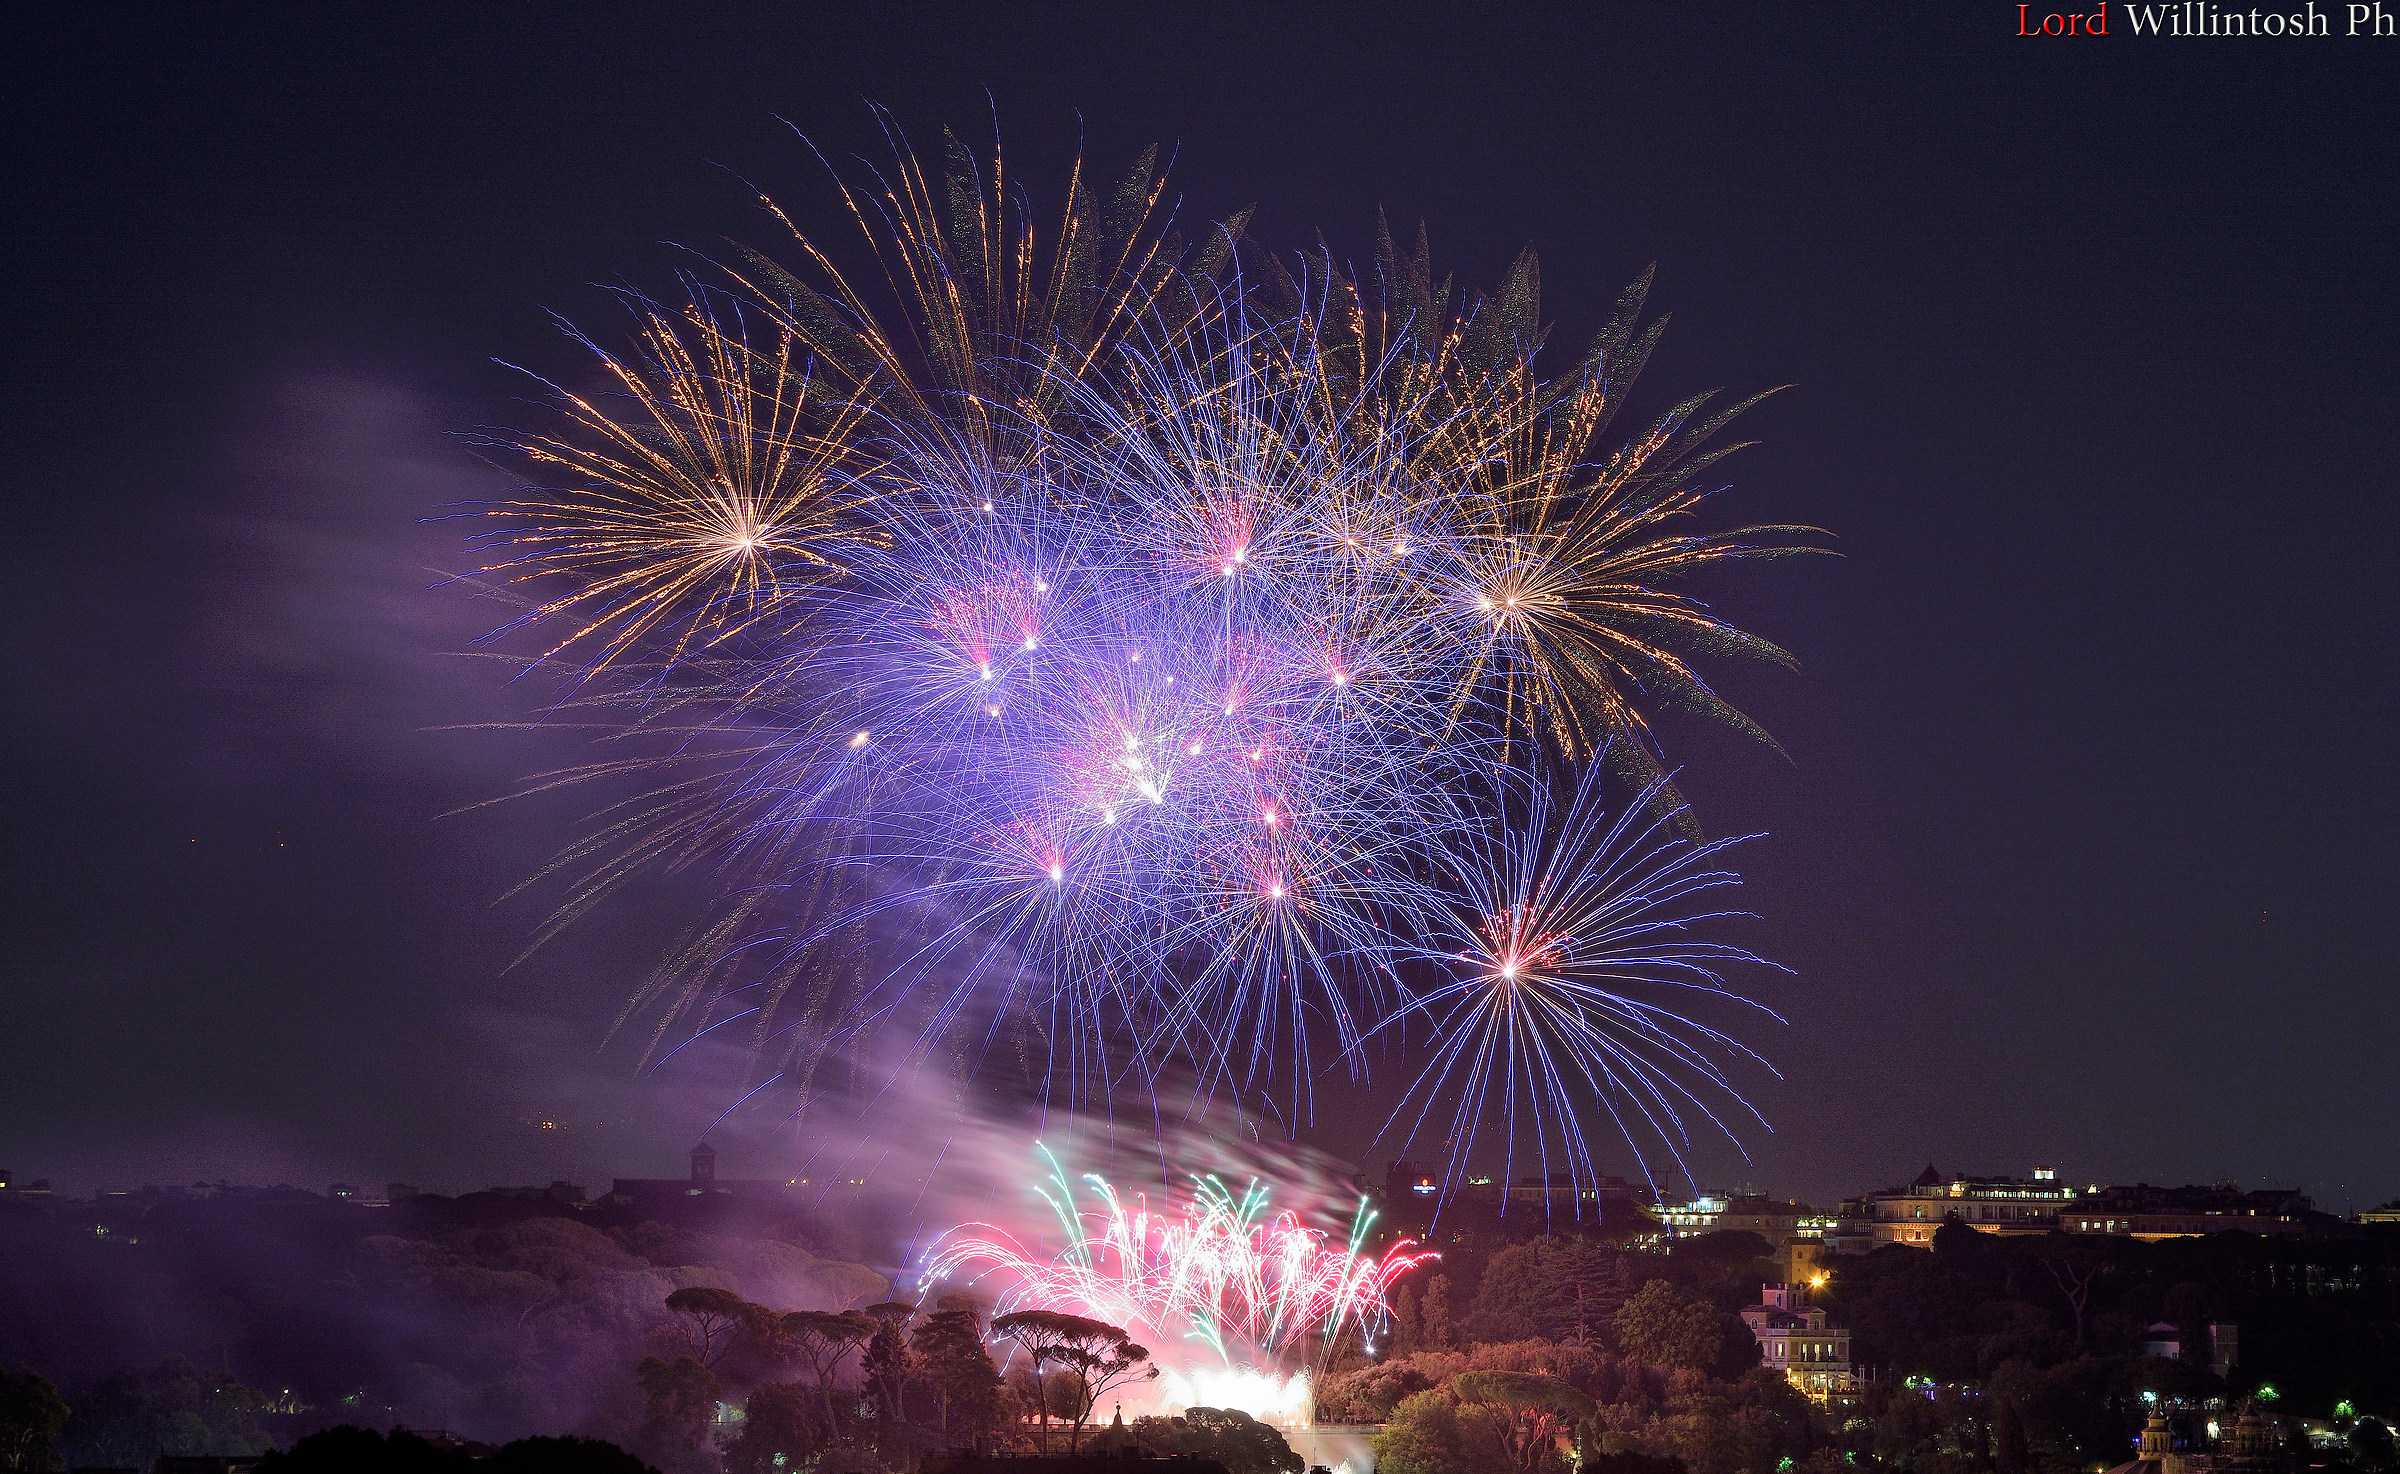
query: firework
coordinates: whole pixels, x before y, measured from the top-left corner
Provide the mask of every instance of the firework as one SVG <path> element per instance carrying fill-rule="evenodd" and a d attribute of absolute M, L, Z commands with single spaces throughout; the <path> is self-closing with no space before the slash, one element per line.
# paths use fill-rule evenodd
<path fill-rule="evenodd" d="M 1049 1254 L 1030 1251 L 1010 1233 L 988 1224 L 969 1224 L 947 1234 L 926 1258 L 924 1285 L 951 1279 L 995 1292 L 997 1315 L 1021 1309 L 1060 1310 L 1122 1326 L 1152 1348 L 1171 1404 L 1219 1397 L 1264 1416 L 1306 1423 L 1306 1381 L 1349 1336 L 1371 1347 L 1390 1316 L 1389 1295 L 1400 1277 L 1436 1256 L 1403 1238 L 1375 1256 L 1365 1249 L 1374 1218 L 1362 1199 L 1343 1242 L 1303 1222 L 1295 1212 L 1270 1208 L 1268 1188 L 1254 1180 L 1238 1194 L 1214 1176 L 1194 1177 L 1189 1198 L 1157 1211 L 1142 1194 L 1128 1198 L 1100 1176 L 1085 1176 L 1084 1207 L 1054 1156 L 1041 1147 L 1051 1178 L 1037 1188 L 1055 1217 L 1064 1248 Z"/>
<path fill-rule="evenodd" d="M 793 338 L 760 320 L 761 346 L 737 306 L 720 315 L 707 292 L 696 290 L 680 316 L 643 302 L 636 354 L 613 354 L 585 340 L 624 404 L 620 409 L 559 390 L 569 428 L 563 436 L 517 436 L 505 443 L 557 479 L 488 510 L 502 524 L 479 538 L 505 555 L 476 574 L 503 585 L 566 587 L 534 603 L 510 628 L 536 624 L 565 627 L 542 660 L 591 647 L 586 675 L 634 653 L 673 661 L 735 638 L 802 587 L 841 578 L 859 548 L 877 541 L 861 479 L 843 469 L 864 413 L 858 403 L 829 397 L 794 354 Z"/>
<path fill-rule="evenodd" d="M 932 1064 L 964 1077 L 1010 1055 L 1045 1098 L 1076 1106 L 1188 1087 L 1193 1110 L 1230 1091 L 1302 1121 L 1325 1068 L 1364 1072 L 1371 1040 L 1419 1041 L 1431 1052 L 1403 1111 L 1451 1101 L 1456 1161 L 1487 1104 L 1523 1117 L 1538 1156 L 1575 1176 L 1592 1167 L 1569 1100 L 1675 1143 L 1699 1089 L 1731 1088 L 1710 1051 L 1729 1041 L 1641 999 L 1747 953 L 1634 945 L 1727 876 L 1700 844 L 1625 866 L 1617 844 L 1680 816 L 1642 707 L 1666 698 L 1747 722 L 1711 695 L 1686 653 L 1707 646 L 1781 657 L 1667 585 L 1711 563 L 1787 551 L 1791 529 L 1687 530 L 1724 421 L 1690 401 L 1617 450 L 1601 444 L 1656 336 L 1638 283 L 1590 355 L 1561 383 L 1536 375 L 1538 297 L 1528 259 L 1496 296 L 1454 309 L 1424 261 L 1385 246 L 1372 292 L 1320 257 L 1246 281 L 1232 268 L 1239 218 L 1188 247 L 1173 230 L 1150 155 L 1105 196 L 1075 178 L 1056 228 L 1037 232 L 1002 174 L 952 145 L 946 170 L 929 172 L 902 146 L 891 169 L 843 195 L 876 269 L 851 279 L 798 231 L 799 273 L 751 255 L 726 302 L 698 287 L 684 313 L 646 307 L 640 353 L 600 359 L 622 402 L 564 396 L 568 432 L 516 441 L 552 478 L 504 507 L 490 576 L 523 583 L 575 704 L 664 751 L 550 777 L 554 783 L 660 765 L 670 775 L 578 849 L 571 917 L 651 865 L 712 867 L 724 900 L 633 1001 L 658 1054 L 741 1021 L 766 1084 L 814 1101 L 838 1069 L 866 1096 Z M 1604 823 L 1594 777 L 1603 757 L 1642 779 L 1635 802 Z M 1537 963 L 1538 983 L 1479 964 L 1515 949 Z M 1245 1223 L 1238 1201 L 1205 1223 Z"/>
<path fill-rule="evenodd" d="M 1421 943 L 1428 972 L 1441 976 L 1388 1019 L 1384 1028 L 1424 1027 L 1424 1060 L 1392 1120 L 1411 1142 L 1432 1124 L 1446 1144 L 1451 1181 L 1486 1137 L 1497 1136 L 1505 1181 L 1522 1165 L 1579 1200 L 1598 1183 L 1584 1121 L 1608 1121 L 1640 1157 L 1646 1139 L 1659 1142 L 1687 1177 L 1692 1118 L 1723 1128 L 1720 1109 L 1750 1110 L 1723 1070 L 1728 1057 L 1766 1064 L 1729 1035 L 1693 1016 L 1691 998 L 1767 1012 L 1729 987 L 1728 973 L 1773 965 L 1747 950 L 1694 934 L 1731 913 L 1706 910 L 1701 898 L 1739 882 L 1723 861 L 1738 838 L 1698 843 L 1674 828 L 1675 812 L 1637 801 L 1612 816 L 1598 801 L 1597 768 L 1587 768 L 1564 798 L 1540 782 L 1504 781 L 1482 819 L 1451 827 L 1445 864 L 1454 910 Z"/>

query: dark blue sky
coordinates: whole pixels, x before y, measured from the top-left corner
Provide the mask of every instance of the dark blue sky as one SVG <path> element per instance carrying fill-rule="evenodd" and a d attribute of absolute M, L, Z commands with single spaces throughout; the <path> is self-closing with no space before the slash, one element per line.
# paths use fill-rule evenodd
<path fill-rule="evenodd" d="M 2014 4 L 1587 6 L 1418 18 L 1271 8 L 705 11 L 12 16 L 6 46 L 10 218 L 7 824 L 0 1163 L 68 1185 L 227 1176 L 482 1183 L 666 1172 L 727 1096 L 723 1060 L 644 1084 L 601 1036 L 690 903 L 662 884 L 510 971 L 546 904 L 507 896 L 572 831 L 580 801 L 455 812 L 581 750 L 571 735 L 481 730 L 532 708 L 465 648 L 496 617 L 433 582 L 465 559 L 431 512 L 500 487 L 462 432 L 526 417 L 524 383 L 490 360 L 574 370 L 546 311 L 613 332 L 608 282 L 658 286 L 728 238 L 771 241 L 744 179 L 821 224 L 832 202 L 786 119 L 840 160 L 872 144 L 871 99 L 916 131 L 988 129 L 987 92 L 1024 178 L 1053 196 L 1077 137 L 1109 169 L 1159 140 L 1192 218 L 1258 201 L 1257 240 L 1367 255 L 1376 207 L 1428 223 L 1438 260 L 1486 282 L 1531 241 L 1561 334 L 1578 339 L 1648 261 L 1671 326 L 1649 392 L 1794 384 L 1751 416 L 1724 515 L 1833 528 L 1845 558 L 1750 571 L 1721 595 L 1804 670 L 1720 670 L 1724 686 L 1783 740 L 1791 762 L 1704 730 L 1671 734 L 1709 827 L 1772 832 L 1749 852 L 1751 942 L 1797 971 L 1766 996 L 1791 1022 L 1755 1036 L 1785 1075 L 1751 1091 L 1776 1130 L 1703 1155 L 1706 1176 L 1824 1199 L 1941 1167 L 2059 1170 L 2070 1180 L 2301 1182 L 2332 1208 L 2400 1194 L 2391 740 L 2400 366 L 2400 39 L 2019 40 Z M 762 1172 L 800 1148 L 762 1125 L 728 1148 Z M 1315 1135 L 1336 1152 L 1366 1144 L 1344 1103 Z"/>

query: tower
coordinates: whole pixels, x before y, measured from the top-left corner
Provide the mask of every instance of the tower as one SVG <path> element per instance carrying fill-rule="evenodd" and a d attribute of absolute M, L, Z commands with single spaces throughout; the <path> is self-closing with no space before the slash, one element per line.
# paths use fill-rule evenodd
<path fill-rule="evenodd" d="M 2140 1439 L 2138 1460 L 2164 1460 L 2173 1453 L 2172 1438 L 2164 1409 L 2153 1407 Z"/>
<path fill-rule="evenodd" d="M 716 1153 L 704 1140 L 694 1148 L 690 1155 L 690 1179 L 696 1185 L 713 1184 Z"/>

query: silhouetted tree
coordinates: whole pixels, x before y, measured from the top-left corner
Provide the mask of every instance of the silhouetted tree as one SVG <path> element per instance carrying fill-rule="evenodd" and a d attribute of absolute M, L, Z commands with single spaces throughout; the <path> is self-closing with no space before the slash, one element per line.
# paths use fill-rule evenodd
<path fill-rule="evenodd" d="M 1134 1380 L 1153 1380 L 1158 1374 L 1146 1348 L 1132 1342 L 1126 1330 L 1090 1318 L 1039 1310 L 1013 1313 L 994 1320 L 993 1332 L 1017 1342 L 1033 1361 L 1045 1440 L 1050 1409 L 1041 1369 L 1045 1364 L 1063 1366 L 1074 1374 L 1080 1390 L 1071 1424 L 1070 1452 L 1079 1446 L 1081 1431 L 1101 1398 L 1112 1388 Z"/>
<path fill-rule="evenodd" d="M 781 1326 L 799 1358 L 809 1367 L 820 1393 L 827 1429 L 837 1435 L 842 1422 L 833 1397 L 834 1378 L 843 1359 L 868 1342 L 876 1334 L 877 1322 L 858 1311 L 797 1311 L 784 1315 Z"/>
<path fill-rule="evenodd" d="M 1001 1379 L 982 1340 L 982 1325 L 974 1302 L 966 1296 L 948 1295 L 937 1302 L 937 1311 L 918 1322 L 911 1334 L 911 1347 L 920 1376 L 936 1397 L 937 1425 L 946 1439 L 978 1446 L 1004 1419 Z"/>
<path fill-rule="evenodd" d="M 259 1474 L 463 1474 L 472 1465 L 405 1429 L 394 1428 L 388 1437 L 361 1427 L 343 1425 L 302 1437 L 289 1452 L 270 1452 L 258 1463 Z"/>
<path fill-rule="evenodd" d="M 69 1464 L 147 1468 L 161 1455 L 262 1454 L 276 1446 L 269 1425 L 272 1399 L 222 1374 L 203 1374 L 185 1357 L 171 1356 L 149 1369 L 122 1367 L 92 1387 L 77 1391 L 61 1444 Z"/>
<path fill-rule="evenodd" d="M 502 1446 L 491 1460 L 469 1462 L 467 1466 L 477 1474 L 656 1474 L 652 1467 L 633 1454 L 604 1439 L 538 1436 L 516 1440 Z"/>
<path fill-rule="evenodd" d="M 1141 1417 L 1127 1427 L 1132 1440 L 1156 1456 L 1190 1455 L 1218 1461 L 1232 1474 L 1302 1474 L 1304 1462 L 1279 1431 L 1240 1410 L 1194 1406 L 1175 1417 Z"/>
<path fill-rule="evenodd" d="M 686 1339 L 693 1358 L 712 1371 L 745 1335 L 753 1338 L 772 1332 L 772 1313 L 730 1291 L 713 1287 L 702 1286 L 679 1289 L 666 1296 L 665 1306 L 686 1319 Z"/>
<path fill-rule="evenodd" d="M 2369 1474 L 2381 1474 L 2395 1466 L 2395 1448 L 2393 1432 L 2383 1423 L 2371 1417 L 2358 1419 L 2347 1435 L 2347 1444 L 2352 1462 Z"/>
<path fill-rule="evenodd" d="M 15 1471 L 49 1471 L 54 1465 L 54 1443 L 68 1421 L 69 1408 L 52 1384 L 31 1372 L 17 1373 L 0 1369 L 0 1469 Z"/>
<path fill-rule="evenodd" d="M 796 1382 L 769 1382 L 754 1388 L 746 1402 L 741 1430 L 723 1454 L 728 1474 L 772 1474 L 799 1469 L 830 1441 L 831 1433 L 825 1423 L 818 1389 Z"/>
<path fill-rule="evenodd" d="M 861 1369 L 874 1419 L 874 1438 L 887 1463 L 899 1461 L 907 1427 L 905 1405 L 906 1387 L 912 1367 L 905 1331 L 916 1310 L 912 1305 L 895 1301 L 869 1306 L 863 1313 L 876 1324 L 861 1358 Z"/>
<path fill-rule="evenodd" d="M 715 1377 L 697 1358 L 685 1355 L 670 1361 L 654 1356 L 643 1359 L 635 1373 L 644 1397 L 644 1417 L 635 1441 L 636 1452 L 669 1470 L 681 1470 L 699 1461 L 694 1457 L 707 1452 L 707 1438 L 721 1389 Z"/>

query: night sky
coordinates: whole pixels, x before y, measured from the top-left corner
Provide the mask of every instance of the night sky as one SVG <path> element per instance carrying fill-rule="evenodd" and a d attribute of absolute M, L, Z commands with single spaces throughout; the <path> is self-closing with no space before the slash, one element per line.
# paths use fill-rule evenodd
<path fill-rule="evenodd" d="M 798 131 L 839 162 L 878 146 L 870 100 L 923 140 L 1000 125 L 1020 178 L 1053 200 L 1078 139 L 1108 173 L 1157 140 L 1192 222 L 1258 202 L 1253 241 L 1369 257 L 1376 209 L 1428 225 L 1439 264 L 1488 283 L 1531 241 L 1561 341 L 1578 343 L 1647 262 L 1674 323 L 1643 381 L 1650 408 L 1695 389 L 1795 386 L 1752 413 L 1720 515 L 1828 527 L 1844 556 L 1748 569 L 1708 591 L 1804 666 L 1713 669 L 1790 756 L 1682 725 L 1668 738 L 1710 830 L 1749 832 L 1746 940 L 1796 973 L 1759 995 L 1790 1020 L 1749 1035 L 1783 1073 L 1745 1077 L 1772 1130 L 1702 1152 L 1703 1178 L 1823 1201 L 1940 1168 L 2305 1187 L 2334 1211 L 2400 1195 L 2391 760 L 2400 421 L 2400 39 L 2134 39 L 2021 40 L 2013 3 L 1461 8 L 1441 20 L 1216 6 L 1163 19 L 1138 6 L 943 14 L 864 6 L 409 15 L 13 13 L 4 47 L 11 211 L 6 414 L 6 929 L 0 948 L 0 1165 L 74 1189 L 202 1179 L 483 1184 L 665 1174 L 732 1094 L 740 1061 L 696 1053 L 650 1081 L 604 1035 L 697 898 L 662 881 L 512 968 L 558 895 L 514 889 L 575 831 L 586 797 L 468 809 L 589 750 L 572 732 L 515 729 L 541 702 L 472 646 L 501 616 L 439 580 L 469 562 L 442 509 L 506 487 L 469 443 L 476 427 L 530 422 L 529 382 L 493 361 L 583 373 L 549 313 L 617 334 L 616 284 L 671 290 L 673 273 L 777 237 L 744 180 L 824 229 L 836 205 Z M 718 1135 L 727 1176 L 775 1172 L 802 1144 L 740 1117 Z M 1310 1139 L 1358 1155 L 1372 1133 L 1345 1097 Z"/>

